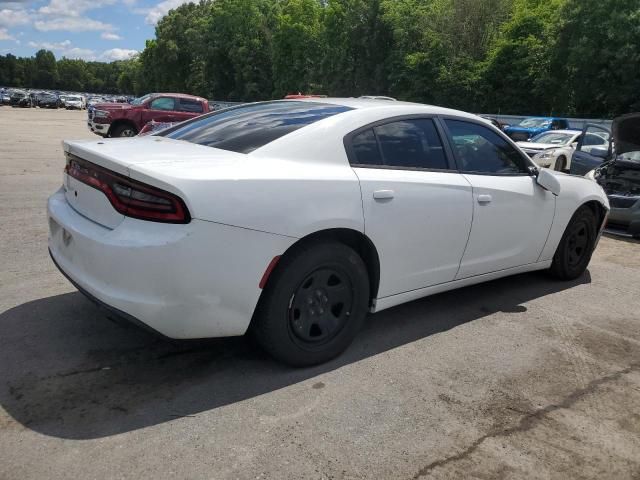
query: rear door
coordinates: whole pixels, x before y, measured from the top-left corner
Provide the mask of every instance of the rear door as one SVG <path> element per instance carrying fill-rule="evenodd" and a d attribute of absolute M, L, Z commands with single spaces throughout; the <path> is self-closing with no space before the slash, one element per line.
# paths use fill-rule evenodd
<path fill-rule="evenodd" d="M 507 269 L 537 262 L 546 242 L 553 221 L 555 210 L 555 196 L 539 186 L 529 169 L 533 164 L 501 135 L 481 124 L 466 119 L 446 118 L 444 122 L 456 155 L 458 166 L 473 187 L 473 224 L 466 249 L 456 279 L 460 279 Z"/>
<path fill-rule="evenodd" d="M 605 160 L 611 156 L 612 149 L 610 129 L 600 126 L 591 124 L 587 124 L 584 128 L 571 161 L 570 174 L 583 176 L 587 173 L 600 165 Z M 593 150 L 598 149 L 601 154 L 604 149 L 608 152 L 604 155 L 594 155 Z"/>
<path fill-rule="evenodd" d="M 448 145 L 443 140 L 443 131 L 435 118 L 410 116 L 386 120 L 360 129 L 345 137 L 345 143 L 351 164 L 360 181 L 366 234 L 378 248 L 380 264 L 380 284 L 378 294 L 380 298 L 454 280 L 468 239 L 472 217 L 472 194 L 470 184 L 455 168 Z"/>
<path fill-rule="evenodd" d="M 202 102 L 198 100 L 194 99 L 184 98 L 176 98 L 176 121 L 183 121 L 200 115 L 204 113 L 204 106 Z"/>

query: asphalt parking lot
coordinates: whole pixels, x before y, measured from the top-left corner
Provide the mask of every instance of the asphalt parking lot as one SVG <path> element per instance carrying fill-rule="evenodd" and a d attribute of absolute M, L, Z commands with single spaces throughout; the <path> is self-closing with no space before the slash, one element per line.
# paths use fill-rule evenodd
<path fill-rule="evenodd" d="M 190 342 L 166 342 L 135 328 L 110 322 L 57 272 L 47 254 L 46 198 L 59 187 L 64 163 L 60 143 L 62 138 L 97 138 L 86 129 L 85 112 L 0 108 L 0 410 L 0 479 L 137 478 L 241 479 L 596 478 L 640 478 L 640 242 L 608 237 L 602 240 L 587 274 L 573 283 L 559 283 L 540 273 L 526 274 L 427 298 L 371 316 L 363 332 L 346 354 L 324 366 L 295 370 L 276 363 L 243 338 Z"/>

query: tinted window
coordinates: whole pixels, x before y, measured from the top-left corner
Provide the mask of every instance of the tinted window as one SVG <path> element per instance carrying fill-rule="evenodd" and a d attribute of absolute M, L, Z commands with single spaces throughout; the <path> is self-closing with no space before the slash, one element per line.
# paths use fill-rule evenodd
<path fill-rule="evenodd" d="M 406 120 L 394 122 L 375 127 L 374 130 L 379 142 L 385 164 L 391 166 L 436 169 L 447 169 L 448 165 L 441 142 L 432 119 L 419 119 L 417 120 Z"/>
<path fill-rule="evenodd" d="M 150 109 L 155 110 L 163 110 L 174 111 L 174 99 L 169 97 L 162 97 L 155 99 L 151 102 Z"/>
<path fill-rule="evenodd" d="M 378 145 L 373 129 L 369 129 L 354 136 L 351 142 L 353 152 L 355 156 L 355 163 L 362 165 L 379 165 L 383 164 Z"/>
<path fill-rule="evenodd" d="M 198 144 L 241 153 L 248 153 L 296 130 L 331 116 L 351 110 L 351 108 L 343 106 L 312 102 L 296 101 L 275 101 L 258 103 L 231 108 L 197 118 L 161 134 L 168 137 Z"/>
<path fill-rule="evenodd" d="M 178 103 L 178 110 L 184 112 L 199 113 L 203 113 L 203 104 L 199 101 L 190 99 L 180 98 L 177 99 Z"/>
<path fill-rule="evenodd" d="M 446 120 L 454 145 L 457 155 L 462 164 L 462 171 L 495 174 L 509 174 L 528 173 L 528 164 L 515 148 L 500 136 L 489 129 L 473 123 L 454 120 Z"/>
<path fill-rule="evenodd" d="M 594 134 L 586 134 L 585 139 L 584 137 L 583 145 L 586 146 L 603 145 L 608 143 L 608 140 L 606 140 L 602 137 L 598 135 Z"/>

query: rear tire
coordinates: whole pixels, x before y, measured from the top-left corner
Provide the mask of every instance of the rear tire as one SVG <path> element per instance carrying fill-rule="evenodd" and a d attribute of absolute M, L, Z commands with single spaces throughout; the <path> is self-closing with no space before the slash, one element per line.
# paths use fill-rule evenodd
<path fill-rule="evenodd" d="M 555 277 L 562 280 L 573 280 L 581 276 L 585 271 L 591 259 L 597 234 L 597 226 L 596 217 L 592 210 L 587 206 L 583 206 L 574 214 L 567 227 L 556 250 L 550 270 L 550 273 Z"/>
<path fill-rule="evenodd" d="M 258 343 L 275 358 L 290 365 L 300 367 L 323 363 L 342 353 L 352 342 L 365 320 L 369 303 L 369 279 L 365 264 L 355 251 L 341 243 L 313 243 L 296 249 L 283 258 L 274 270 L 257 308 L 251 329 Z"/>

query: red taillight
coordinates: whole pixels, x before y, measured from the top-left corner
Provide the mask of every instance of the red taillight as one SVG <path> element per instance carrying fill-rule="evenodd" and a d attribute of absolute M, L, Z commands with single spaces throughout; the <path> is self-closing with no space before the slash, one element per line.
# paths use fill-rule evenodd
<path fill-rule="evenodd" d="M 174 194 L 115 173 L 72 155 L 68 155 L 65 171 L 68 175 L 83 183 L 103 192 L 116 210 L 126 216 L 144 220 L 171 223 L 189 223 L 191 219 L 190 215 L 183 201 Z"/>

